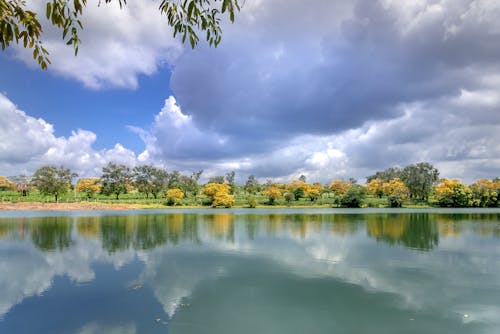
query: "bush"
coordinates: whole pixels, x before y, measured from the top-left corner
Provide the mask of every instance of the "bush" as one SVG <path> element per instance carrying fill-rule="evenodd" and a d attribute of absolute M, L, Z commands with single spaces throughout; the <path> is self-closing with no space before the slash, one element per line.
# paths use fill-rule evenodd
<path fill-rule="evenodd" d="M 256 208 L 257 204 L 257 200 L 253 197 L 249 197 L 247 200 L 249 208 Z"/>
<path fill-rule="evenodd" d="M 345 194 L 340 198 L 339 202 L 342 207 L 354 208 L 358 208 L 362 205 L 365 194 L 363 187 L 357 185 L 353 185 L 353 186 L 349 188 Z"/>
<path fill-rule="evenodd" d="M 234 196 L 228 194 L 223 192 L 219 192 L 215 194 L 214 199 L 212 203 L 212 207 L 220 207 L 231 208 L 234 203 Z"/>
<path fill-rule="evenodd" d="M 403 201 L 399 196 L 393 195 L 389 195 L 388 198 L 389 206 L 392 208 L 401 208 L 402 206 Z"/>
<path fill-rule="evenodd" d="M 293 193 L 289 192 L 288 192 L 284 194 L 284 198 L 288 205 L 290 204 L 290 202 L 295 200 L 295 195 Z"/>
<path fill-rule="evenodd" d="M 170 189 L 166 192 L 167 204 L 168 205 L 170 206 L 178 204 L 182 199 L 184 196 L 183 192 L 179 189 L 175 188 L 174 189 Z"/>

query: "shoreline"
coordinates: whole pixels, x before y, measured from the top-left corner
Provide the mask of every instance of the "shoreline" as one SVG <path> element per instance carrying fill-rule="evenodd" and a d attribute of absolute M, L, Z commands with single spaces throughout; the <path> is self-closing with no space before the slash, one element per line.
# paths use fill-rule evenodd
<path fill-rule="evenodd" d="M 61 203 L 26 202 L 0 202 L 0 211 L 19 211 L 23 210 L 36 211 L 84 211 L 113 210 L 122 210 L 143 209 L 148 208 L 141 205 L 131 204 L 110 204 L 94 202 Z"/>

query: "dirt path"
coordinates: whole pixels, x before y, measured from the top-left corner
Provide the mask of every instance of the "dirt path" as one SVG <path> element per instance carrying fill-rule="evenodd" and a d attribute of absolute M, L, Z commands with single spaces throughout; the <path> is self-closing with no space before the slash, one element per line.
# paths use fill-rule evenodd
<path fill-rule="evenodd" d="M 85 202 L 75 203 L 52 203 L 30 202 L 20 202 L 16 203 L 4 202 L 0 202 L 0 210 L 34 210 L 38 211 L 42 210 L 59 211 L 93 210 L 117 210 L 138 209 L 143 208 L 139 205 L 125 204 L 109 204 Z"/>

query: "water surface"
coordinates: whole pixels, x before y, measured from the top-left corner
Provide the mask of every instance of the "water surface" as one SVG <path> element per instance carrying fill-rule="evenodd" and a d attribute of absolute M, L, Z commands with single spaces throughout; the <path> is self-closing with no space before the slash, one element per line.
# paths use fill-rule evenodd
<path fill-rule="evenodd" d="M 0 221 L 0 333 L 367 333 L 500 333 L 500 210 L 305 210 L 201 210 L 59 213 L 35 212 L 3 212 Z"/>

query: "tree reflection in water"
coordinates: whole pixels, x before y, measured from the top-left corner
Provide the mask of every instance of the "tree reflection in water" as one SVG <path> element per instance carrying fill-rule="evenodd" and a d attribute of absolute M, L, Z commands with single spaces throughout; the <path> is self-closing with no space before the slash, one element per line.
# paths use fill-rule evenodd
<path fill-rule="evenodd" d="M 321 234 L 332 234 L 338 236 L 345 236 L 365 231 L 368 236 L 380 242 L 426 251 L 431 250 L 439 245 L 439 237 L 457 237 L 467 230 L 481 236 L 500 237 L 500 213 L 473 213 L 459 214 L 417 213 L 321 214 L 272 213 L 260 214 L 233 214 L 224 212 L 212 214 L 182 213 L 108 216 L 74 217 L 67 216 L 23 218 L 0 218 L 0 238 L 30 239 L 37 248 L 43 251 L 62 251 L 74 244 L 72 233 L 73 227 L 78 237 L 100 240 L 103 248 L 109 253 L 121 252 L 130 249 L 146 250 L 169 244 L 174 245 L 183 242 L 200 243 L 208 238 L 233 244 L 237 238 L 245 237 L 251 241 L 258 237 L 273 238 L 292 237 L 302 239 Z M 473 224 L 461 224 L 466 221 Z"/>

